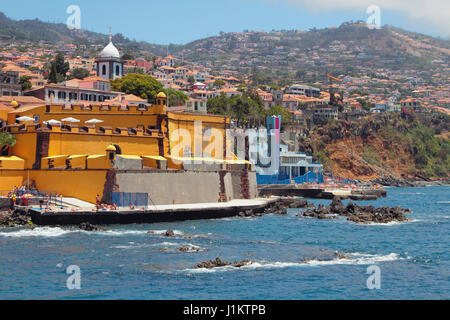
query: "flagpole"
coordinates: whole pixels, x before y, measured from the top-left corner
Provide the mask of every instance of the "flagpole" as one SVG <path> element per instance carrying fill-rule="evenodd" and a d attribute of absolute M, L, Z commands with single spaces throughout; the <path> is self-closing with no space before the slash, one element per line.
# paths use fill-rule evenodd
<path fill-rule="evenodd" d="M 167 74 L 167 96 L 166 103 L 167 101 L 166 110 L 169 108 L 169 78 Z M 167 58 L 169 55 L 169 43 L 167 46 Z"/>

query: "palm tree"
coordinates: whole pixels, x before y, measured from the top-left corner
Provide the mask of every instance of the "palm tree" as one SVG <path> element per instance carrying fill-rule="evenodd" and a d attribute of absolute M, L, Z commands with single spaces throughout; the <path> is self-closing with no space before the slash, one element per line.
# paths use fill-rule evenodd
<path fill-rule="evenodd" d="M 0 155 L 4 155 L 8 153 L 7 152 L 8 148 L 14 146 L 16 142 L 16 140 L 14 136 L 12 134 L 8 133 L 4 132 L 6 133 L 0 133 Z"/>

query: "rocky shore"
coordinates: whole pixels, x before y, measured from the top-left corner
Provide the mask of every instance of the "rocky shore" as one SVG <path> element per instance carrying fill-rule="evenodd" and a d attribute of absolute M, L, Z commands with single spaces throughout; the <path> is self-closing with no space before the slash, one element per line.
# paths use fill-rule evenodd
<path fill-rule="evenodd" d="M 11 212 L 0 212 L 0 227 L 14 227 L 21 226 L 32 225 L 31 217 L 28 212 L 29 211 L 18 209 L 15 210 Z"/>
<path fill-rule="evenodd" d="M 405 215 L 405 213 L 411 213 L 410 209 L 405 209 L 398 206 L 393 208 L 385 207 L 381 207 L 377 208 L 371 205 L 367 206 L 363 206 L 350 202 L 345 207 L 342 203 L 340 197 L 334 197 L 332 203 L 326 207 L 321 204 L 316 208 L 307 210 L 298 214 L 298 216 L 311 217 L 322 219 L 334 219 L 338 216 L 345 216 L 348 220 L 359 224 L 378 223 L 383 223 L 383 224 L 395 221 L 400 222 L 408 221 L 409 220 Z"/>
<path fill-rule="evenodd" d="M 239 212 L 238 216 L 243 217 L 253 217 L 262 216 L 266 214 L 272 214 L 283 215 L 287 214 L 287 208 L 301 208 L 314 207 L 314 205 L 309 203 L 305 199 L 293 198 L 282 198 L 277 201 L 272 203 L 265 208 L 263 212 L 259 212 L 254 210 L 249 209 L 244 211 Z"/>
<path fill-rule="evenodd" d="M 450 180 L 446 179 L 438 180 L 430 180 L 423 177 L 419 179 L 420 178 L 414 180 L 410 179 L 397 178 L 390 176 L 381 176 L 375 180 L 365 181 L 358 181 L 358 185 L 363 185 L 372 186 L 376 184 L 385 186 L 394 187 L 414 187 L 437 186 L 448 185 L 450 184 Z"/>

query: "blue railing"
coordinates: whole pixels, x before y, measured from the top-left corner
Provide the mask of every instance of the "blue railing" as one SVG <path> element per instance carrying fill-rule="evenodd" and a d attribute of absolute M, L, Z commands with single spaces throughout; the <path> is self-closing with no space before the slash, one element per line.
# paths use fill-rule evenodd
<path fill-rule="evenodd" d="M 290 180 L 288 175 L 257 175 L 257 184 L 289 184 L 294 183 L 298 184 L 307 183 L 323 183 L 323 176 L 321 173 L 309 172 L 304 175 L 295 177 Z"/>
<path fill-rule="evenodd" d="M 127 207 L 134 206 L 135 208 L 140 207 L 145 207 L 145 209 L 148 205 L 149 198 L 148 193 L 137 193 L 117 192 L 112 192 L 112 203 L 117 205 L 119 207 Z"/>

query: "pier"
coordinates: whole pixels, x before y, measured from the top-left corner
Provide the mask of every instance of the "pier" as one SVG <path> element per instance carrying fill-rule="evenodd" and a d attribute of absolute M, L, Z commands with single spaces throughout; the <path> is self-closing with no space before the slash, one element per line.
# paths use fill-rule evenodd
<path fill-rule="evenodd" d="M 49 211 L 32 208 L 29 211 L 33 223 L 37 225 L 78 225 L 84 222 L 98 225 L 119 224 L 146 223 L 169 222 L 176 221 L 206 219 L 214 219 L 237 216 L 244 211 L 251 210 L 256 213 L 262 212 L 270 205 L 278 201 L 278 197 L 261 198 L 246 200 L 240 199 L 232 200 L 228 202 L 216 203 L 183 204 L 173 205 L 157 205 L 146 208 L 136 209 L 121 208 L 117 210 L 107 210 L 83 209 L 71 210 L 66 208 Z"/>
<path fill-rule="evenodd" d="M 375 200 L 381 197 L 386 197 L 386 190 L 382 189 L 377 189 L 357 188 L 353 189 L 347 188 L 321 188 L 304 185 L 289 184 L 285 185 L 279 184 L 273 184 L 271 185 L 258 185 L 258 191 L 260 196 L 274 195 L 275 196 L 297 196 L 307 198 L 332 199 L 334 196 L 338 196 L 342 199 L 361 200 Z"/>

